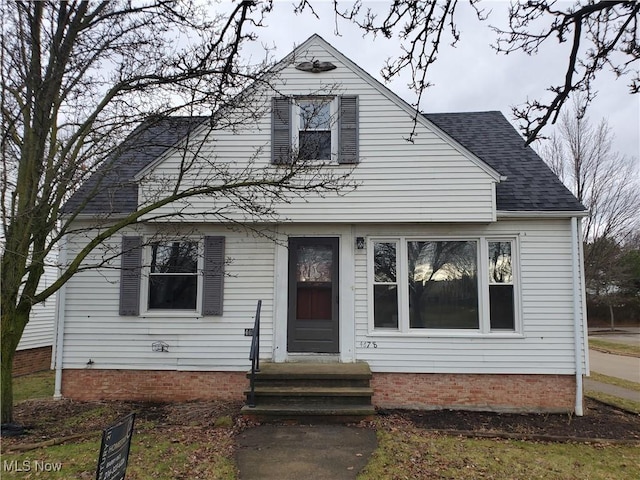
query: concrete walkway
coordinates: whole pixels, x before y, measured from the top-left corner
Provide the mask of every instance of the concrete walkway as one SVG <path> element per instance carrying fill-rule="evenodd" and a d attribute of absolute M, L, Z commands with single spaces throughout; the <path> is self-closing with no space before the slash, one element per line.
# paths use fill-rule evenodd
<path fill-rule="evenodd" d="M 235 458 L 240 472 L 240 480 L 350 480 L 355 479 L 358 473 L 368 462 L 370 456 L 377 446 L 376 433 L 373 429 L 333 425 L 293 426 L 264 425 L 245 430 L 237 439 L 239 448 Z"/>

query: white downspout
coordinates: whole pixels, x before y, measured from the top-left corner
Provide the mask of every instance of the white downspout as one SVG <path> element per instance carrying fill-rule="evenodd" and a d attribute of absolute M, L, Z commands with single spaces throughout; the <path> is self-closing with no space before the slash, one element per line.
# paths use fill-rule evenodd
<path fill-rule="evenodd" d="M 55 374 L 54 399 L 58 400 L 62 399 L 61 389 L 64 333 L 65 308 L 66 290 L 66 284 L 59 289 L 56 305 L 56 321 L 55 344 L 54 346 L 55 354 L 54 360 L 55 364 Z M 60 243 L 60 248 L 58 261 L 61 271 L 67 263 L 67 248 L 66 237 L 63 237 Z"/>
<path fill-rule="evenodd" d="M 582 350 L 581 334 L 583 329 L 581 327 L 581 308 L 582 300 L 580 280 L 581 276 L 581 271 L 579 259 L 579 243 L 581 240 L 578 233 L 578 217 L 571 217 L 571 224 L 572 255 L 573 275 L 573 305 L 574 327 L 574 349 L 576 374 L 575 416 L 583 416 L 583 389 Z"/>

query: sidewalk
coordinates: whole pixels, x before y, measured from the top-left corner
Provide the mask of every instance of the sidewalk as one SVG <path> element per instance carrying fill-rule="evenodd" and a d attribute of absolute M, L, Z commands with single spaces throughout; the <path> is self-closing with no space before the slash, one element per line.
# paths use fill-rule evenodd
<path fill-rule="evenodd" d="M 241 480 L 354 480 L 359 472 L 368 462 L 370 456 L 377 447 L 376 431 L 368 428 L 351 427 L 340 425 L 264 425 L 243 431 L 238 438 L 239 447 L 236 458 Z"/>
<path fill-rule="evenodd" d="M 609 384 L 590 379 L 591 378 L 584 378 L 584 391 L 593 391 L 602 393 L 628 400 L 640 402 L 640 392 Z"/>

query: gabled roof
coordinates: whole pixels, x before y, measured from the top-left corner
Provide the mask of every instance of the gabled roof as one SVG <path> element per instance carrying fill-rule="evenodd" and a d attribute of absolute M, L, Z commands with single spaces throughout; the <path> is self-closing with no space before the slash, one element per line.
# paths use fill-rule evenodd
<path fill-rule="evenodd" d="M 584 208 L 531 148 L 525 145 L 524 140 L 499 111 L 425 114 L 418 120 L 429 126 L 434 126 L 472 154 L 466 156 L 481 166 L 487 165 L 494 173 L 508 178 L 496 186 L 496 202 L 498 211 L 515 212 L 584 212 Z M 83 199 L 90 198 L 81 213 L 92 215 L 129 213 L 137 208 L 137 194 L 136 175 L 151 165 L 196 128 L 206 121 L 206 117 L 155 117 L 140 125 L 121 145 L 113 155 L 71 198 L 65 206 L 64 213 L 72 213 L 82 206 Z M 284 66 L 297 51 L 314 41 L 320 41 L 331 54 L 338 57 L 369 80 L 371 84 L 401 105 L 410 114 L 412 108 L 319 36 L 313 35 L 269 71 L 276 72 Z"/>
<path fill-rule="evenodd" d="M 508 178 L 496 186 L 497 207 L 498 211 L 584 211 L 585 209 L 532 148 L 526 145 L 524 140 L 499 110 L 486 112 L 438 113 L 423 115 L 430 121 L 491 167 Z"/>
<path fill-rule="evenodd" d="M 99 168 L 72 196 L 64 206 L 63 212 L 70 214 L 81 208 L 84 200 L 89 199 L 87 203 L 82 209 L 81 213 L 90 215 L 109 214 L 121 214 L 136 211 L 138 200 L 138 189 L 135 180 L 135 175 L 170 149 L 196 128 L 206 121 L 208 117 L 179 117 L 153 117 L 140 124 Z"/>

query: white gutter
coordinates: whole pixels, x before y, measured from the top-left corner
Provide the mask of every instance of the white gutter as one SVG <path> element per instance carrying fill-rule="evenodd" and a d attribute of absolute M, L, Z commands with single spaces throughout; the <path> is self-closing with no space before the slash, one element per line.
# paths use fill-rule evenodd
<path fill-rule="evenodd" d="M 580 279 L 581 277 L 581 270 L 579 260 L 579 243 L 581 240 L 579 236 L 577 219 L 574 215 L 571 219 L 572 260 L 573 270 L 573 305 L 574 327 L 574 350 L 576 373 L 575 416 L 583 416 L 583 383 L 582 360 L 582 348 L 581 335 L 583 330 L 581 327 L 581 310 L 582 300 Z"/>
<path fill-rule="evenodd" d="M 66 284 L 59 289 L 56 305 L 56 326 L 54 350 L 55 374 L 54 399 L 58 400 L 62 399 L 61 389 L 64 333 L 65 308 L 66 290 Z M 67 248 L 66 237 L 63 237 L 60 243 L 60 248 L 58 260 L 61 271 L 67 263 Z"/>
<path fill-rule="evenodd" d="M 511 218 L 515 219 L 520 218 L 556 218 L 579 217 L 584 217 L 588 216 L 589 211 L 516 211 L 509 211 L 504 210 L 500 211 L 497 211 L 497 218 Z"/>

